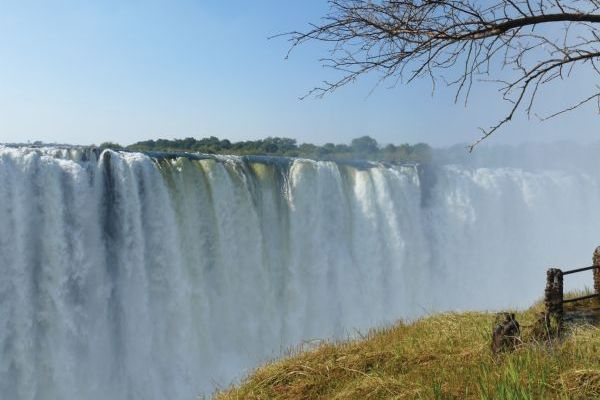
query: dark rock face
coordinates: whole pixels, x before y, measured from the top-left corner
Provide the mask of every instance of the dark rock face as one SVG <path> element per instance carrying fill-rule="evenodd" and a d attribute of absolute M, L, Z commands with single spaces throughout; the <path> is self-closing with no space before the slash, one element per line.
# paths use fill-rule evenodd
<path fill-rule="evenodd" d="M 513 351 L 521 341 L 520 334 L 520 326 L 516 319 L 514 313 L 501 313 L 497 315 L 493 330 L 492 343 L 492 352 L 496 354 L 503 351 Z"/>

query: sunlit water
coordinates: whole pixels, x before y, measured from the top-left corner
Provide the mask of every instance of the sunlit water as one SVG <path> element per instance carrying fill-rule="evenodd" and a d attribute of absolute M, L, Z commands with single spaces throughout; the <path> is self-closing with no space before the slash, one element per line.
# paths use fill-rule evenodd
<path fill-rule="evenodd" d="M 553 168 L 539 169 L 446 165 L 419 172 L 414 166 L 394 167 L 375 164 L 349 165 L 277 158 L 167 158 L 130 153 L 98 152 L 82 149 L 36 149 L 0 147 L 0 394 L 1 399 L 186 400 L 231 382 L 265 359 L 277 356 L 290 346 L 316 338 L 344 337 L 369 328 L 439 310 L 500 308 L 526 305 L 542 295 L 545 268 L 554 265 L 586 266 L 600 238 L 600 171 Z"/>

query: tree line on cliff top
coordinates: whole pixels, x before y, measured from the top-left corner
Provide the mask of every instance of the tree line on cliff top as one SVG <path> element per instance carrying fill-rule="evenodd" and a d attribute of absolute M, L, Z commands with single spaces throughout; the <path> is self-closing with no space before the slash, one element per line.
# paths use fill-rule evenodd
<path fill-rule="evenodd" d="M 382 146 L 374 139 L 368 136 L 363 136 L 352 140 L 350 144 L 341 144 L 327 143 L 323 145 L 318 145 L 307 143 L 298 144 L 295 139 L 275 137 L 270 137 L 263 139 L 236 142 L 211 136 L 207 138 L 198 139 L 190 137 L 182 139 L 162 139 L 141 141 L 125 147 L 109 142 L 101 144 L 100 148 L 109 148 L 117 150 L 125 150 L 145 152 L 194 152 L 210 154 L 251 155 L 260 155 L 298 157 L 320 160 L 364 160 L 381 161 L 395 163 L 419 163 L 428 162 L 431 158 L 431 147 L 425 143 L 396 145 L 390 144 Z"/>

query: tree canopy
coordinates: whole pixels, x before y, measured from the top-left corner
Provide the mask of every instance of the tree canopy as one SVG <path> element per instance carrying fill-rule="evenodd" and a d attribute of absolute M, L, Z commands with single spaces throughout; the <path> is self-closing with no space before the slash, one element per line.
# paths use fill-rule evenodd
<path fill-rule="evenodd" d="M 262 155 L 296 157 L 300 157 L 318 160 L 364 160 L 381 161 L 395 163 L 423 163 L 431 160 L 431 149 L 426 143 L 420 143 L 413 145 L 408 144 L 380 146 L 375 139 L 368 136 L 363 136 L 352 140 L 350 145 L 327 143 L 323 145 L 318 145 L 307 143 L 298 144 L 295 139 L 275 137 L 269 137 L 257 140 L 234 142 L 212 136 L 207 138 L 197 139 L 191 137 L 173 140 L 163 139 L 141 141 L 125 147 L 115 143 L 106 142 L 100 145 L 101 148 L 111 148 L 117 150 L 125 150 L 145 152 L 194 152 L 210 154 L 249 155 Z"/>

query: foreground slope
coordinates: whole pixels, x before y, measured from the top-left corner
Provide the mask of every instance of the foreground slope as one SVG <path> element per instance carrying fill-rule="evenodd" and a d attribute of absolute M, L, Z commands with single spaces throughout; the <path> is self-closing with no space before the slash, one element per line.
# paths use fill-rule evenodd
<path fill-rule="evenodd" d="M 409 324 L 399 324 L 390 328 L 370 333 L 364 339 L 338 343 L 325 343 L 312 350 L 299 352 L 291 357 L 265 366 L 257 370 L 239 386 L 215 395 L 217 400 L 250 399 L 556 399 L 587 399 L 600 398 L 600 329 L 589 324 L 570 327 L 563 341 L 544 342 L 534 340 L 531 333 L 536 314 L 541 309 L 539 305 L 516 315 L 522 326 L 524 344 L 514 352 L 493 356 L 490 351 L 491 331 L 495 315 L 488 313 L 453 313 L 431 316 Z"/>

